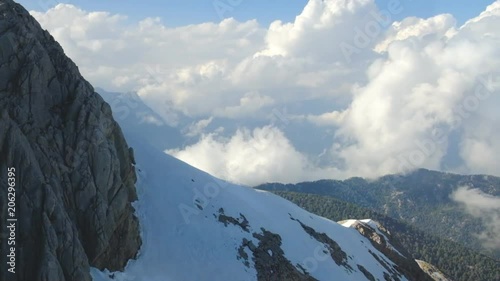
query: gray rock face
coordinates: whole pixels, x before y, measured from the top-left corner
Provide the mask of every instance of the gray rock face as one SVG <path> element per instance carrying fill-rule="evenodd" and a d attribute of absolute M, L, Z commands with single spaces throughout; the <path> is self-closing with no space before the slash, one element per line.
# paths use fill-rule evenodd
<path fill-rule="evenodd" d="M 76 65 L 65 56 L 61 47 L 29 14 L 23 7 L 9 0 L 0 0 L 0 223 L 2 227 L 0 231 L 0 280 L 50 281 L 71 280 L 90 281 L 89 266 L 119 270 L 123 268 L 128 260 L 136 255 L 141 244 L 138 221 L 131 204 L 136 198 L 135 184 L 136 178 L 132 152 L 129 148 L 117 123 L 113 120 L 110 107 L 80 74 Z M 6 261 L 8 231 L 3 227 L 7 219 L 7 170 L 10 166 L 15 168 L 17 229 L 16 234 L 16 274 L 7 272 Z"/>
<path fill-rule="evenodd" d="M 378 230 L 384 233 L 384 235 L 380 235 L 376 230 L 367 224 L 358 221 L 353 224 L 352 227 L 357 230 L 360 234 L 369 239 L 373 246 L 396 264 L 397 266 L 393 267 L 388 264 L 383 262 L 374 252 L 369 252 L 393 275 L 385 277 L 389 280 L 401 280 L 401 277 L 405 276 L 408 280 L 423 281 L 433 281 L 430 277 L 422 271 L 416 262 L 406 250 L 399 244 L 397 240 L 393 239 L 390 234 L 382 225 L 378 224 Z M 363 272 L 368 279 L 370 279 L 369 275 L 364 270 Z M 385 237 L 387 237 L 392 241 L 387 241 Z"/>

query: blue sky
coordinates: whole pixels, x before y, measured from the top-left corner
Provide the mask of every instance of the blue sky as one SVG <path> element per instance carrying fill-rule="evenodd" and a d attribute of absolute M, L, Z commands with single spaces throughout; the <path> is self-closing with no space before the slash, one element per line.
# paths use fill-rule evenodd
<path fill-rule="evenodd" d="M 70 3 L 89 11 L 100 10 L 127 15 L 132 20 L 138 20 L 148 17 L 158 17 L 162 18 L 163 23 L 169 26 L 177 26 L 211 21 L 220 22 L 220 12 L 218 13 L 215 6 L 221 7 L 221 11 L 226 7 L 227 9 L 222 13 L 223 17 L 233 17 L 240 21 L 252 19 L 257 19 L 261 25 L 267 25 L 274 20 L 291 21 L 303 8 L 308 0 L 200 0 L 151 0 L 146 2 L 110 0 L 68 0 L 61 3 Z M 437 14 L 446 13 L 453 14 L 460 24 L 484 10 L 487 5 L 491 4 L 493 0 L 477 0 L 473 1 L 457 0 L 401 0 L 404 10 L 394 20 L 398 20 L 408 16 L 429 17 Z M 30 10 L 43 10 L 56 4 L 57 0 L 17 0 Z M 387 7 L 388 2 L 395 0 L 375 0 L 381 8 Z M 232 5 L 229 3 L 237 3 Z"/>

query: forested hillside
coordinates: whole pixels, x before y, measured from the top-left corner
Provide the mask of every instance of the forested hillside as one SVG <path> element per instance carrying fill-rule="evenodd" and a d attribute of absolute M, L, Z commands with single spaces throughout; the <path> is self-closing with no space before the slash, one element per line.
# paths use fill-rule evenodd
<path fill-rule="evenodd" d="M 327 196 L 290 192 L 275 191 L 275 193 L 293 202 L 303 208 L 311 212 L 335 221 L 340 221 L 348 219 L 362 219 L 369 218 L 378 221 L 391 232 L 392 236 L 398 240 L 413 256 L 416 259 L 423 260 L 432 264 L 457 281 L 481 280 L 485 281 L 500 280 L 500 262 L 463 246 L 458 243 L 442 238 L 428 234 L 406 223 L 365 208 Z"/>
<path fill-rule="evenodd" d="M 500 196 L 500 178 L 491 176 L 476 175 L 466 176 L 421 169 L 407 175 L 388 175 L 375 180 L 368 180 L 360 178 L 352 178 L 344 181 L 334 180 L 325 180 L 295 184 L 286 184 L 273 183 L 261 185 L 255 188 L 272 191 L 290 191 L 332 196 L 341 200 L 365 207 L 393 218 L 404 221 L 428 233 L 437 236 L 450 239 L 470 248 L 475 249 L 493 257 L 500 258 L 500 251 L 483 247 L 478 235 L 486 229 L 484 221 L 467 213 L 463 206 L 452 200 L 452 194 L 458 188 L 464 186 L 477 189 L 492 196 Z M 490 232 L 490 236 L 496 234 Z"/>

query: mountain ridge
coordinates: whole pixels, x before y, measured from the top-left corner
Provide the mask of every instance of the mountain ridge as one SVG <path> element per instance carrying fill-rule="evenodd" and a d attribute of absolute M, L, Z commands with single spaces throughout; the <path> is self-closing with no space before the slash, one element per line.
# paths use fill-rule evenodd
<path fill-rule="evenodd" d="M 471 280 L 484 281 L 496 280 L 500 278 L 500 261 L 494 259 L 479 252 L 478 249 L 471 249 L 460 244 L 444 238 L 427 233 L 412 225 L 407 222 L 398 220 L 377 212 L 370 209 L 361 207 L 352 203 L 345 202 L 330 196 L 301 193 L 282 191 L 275 191 L 274 193 L 284 198 L 313 213 L 343 224 L 352 217 L 370 218 L 382 224 L 385 229 L 391 233 L 394 240 L 402 244 L 404 249 L 408 250 L 414 258 L 428 262 L 436 266 L 447 275 L 452 277 L 456 281 L 467 281 Z"/>
<path fill-rule="evenodd" d="M 500 252 L 483 247 L 481 240 L 477 237 L 478 233 L 483 233 L 487 227 L 486 222 L 468 213 L 466 209 L 459 203 L 453 200 L 453 194 L 461 187 L 473 188 L 491 196 L 500 196 L 500 177 L 484 175 L 463 175 L 420 169 L 409 174 L 403 175 L 387 175 L 377 179 L 369 180 L 358 177 L 345 180 L 323 180 L 293 184 L 267 183 L 254 188 L 272 191 L 290 191 L 330 196 L 365 207 L 369 208 L 397 219 L 407 221 L 425 231 L 440 236 L 459 242 L 468 247 L 480 249 L 486 254 L 499 257 Z"/>
<path fill-rule="evenodd" d="M 215 178 L 151 147 L 138 136 L 125 129 L 127 138 L 133 145 L 137 160 L 139 197 L 136 207 L 145 234 L 143 246 L 137 260 L 131 261 L 123 273 L 93 270 L 95 281 L 128 280 L 212 280 L 214 275 L 219 280 L 329 280 L 328 276 L 334 276 L 341 280 L 371 280 L 370 275 L 381 280 L 430 280 L 410 257 L 406 266 L 391 260 L 373 246 L 371 241 L 354 230 L 306 212 L 295 205 L 270 193 L 228 183 Z M 405 274 L 402 268 L 413 268 Z M 225 261 L 220 263 L 206 261 Z M 200 267 L 204 270 L 192 270 Z M 163 225 L 168 221 L 168 227 Z"/>

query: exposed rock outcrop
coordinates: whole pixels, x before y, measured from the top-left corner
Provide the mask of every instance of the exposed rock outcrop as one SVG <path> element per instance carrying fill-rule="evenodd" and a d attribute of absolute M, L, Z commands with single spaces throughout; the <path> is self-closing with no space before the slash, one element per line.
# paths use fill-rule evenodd
<path fill-rule="evenodd" d="M 256 246 L 250 241 L 244 239 L 242 245 L 239 250 L 240 254 L 242 253 L 244 248 L 247 247 L 252 253 L 256 271 L 257 271 L 257 281 L 276 281 L 280 280 L 295 281 L 315 281 L 316 279 L 312 277 L 306 272 L 300 272 L 284 255 L 281 245 L 282 244 L 280 235 L 271 232 L 261 228 L 262 234 L 257 233 L 253 233 L 253 237 L 259 240 L 258 246 Z"/>
<path fill-rule="evenodd" d="M 240 213 L 240 217 L 238 219 L 236 218 L 231 217 L 224 214 L 224 210 L 225 209 L 221 208 L 219 210 L 218 221 L 222 223 L 226 226 L 228 226 L 228 224 L 232 224 L 236 226 L 239 226 L 243 231 L 248 232 L 249 232 L 249 223 L 245 216 L 244 215 Z"/>
<path fill-rule="evenodd" d="M 384 262 L 381 257 L 379 257 L 374 253 L 370 251 L 370 252 L 392 275 L 386 277 L 390 280 L 400 280 L 403 275 L 409 280 L 428 281 L 433 281 L 430 277 L 422 271 L 418 265 L 408 252 L 399 244 L 397 240 L 393 239 L 390 234 L 382 225 L 375 221 L 369 220 L 368 222 L 364 221 L 356 221 L 349 226 L 354 228 L 362 235 L 368 239 L 375 248 L 396 264 L 396 266 L 392 266 Z"/>
<path fill-rule="evenodd" d="M 319 242 L 324 244 L 328 249 L 330 255 L 332 259 L 337 265 L 345 267 L 348 270 L 352 270 L 352 267 L 348 263 L 348 257 L 347 255 L 338 244 L 324 233 L 318 233 L 312 228 L 302 223 L 301 221 L 291 217 L 291 219 L 298 222 L 304 230 L 308 234 Z"/>
<path fill-rule="evenodd" d="M 23 7 L 10 0 L 0 0 L 0 204 L 0 220 L 3 225 L 7 218 L 6 208 L 7 168 L 14 167 L 16 171 L 16 202 L 17 232 L 16 239 L 17 254 L 16 274 L 7 273 L 5 254 L 1 255 L 0 280 L 51 281 L 90 280 L 89 266 L 119 270 L 123 268 L 128 260 L 136 255 L 141 244 L 138 221 L 131 204 L 136 198 L 135 184 L 136 178 L 132 155 L 119 127 L 112 117 L 111 109 L 80 74 L 76 65 L 66 57 L 61 47 L 48 32 L 44 31 Z M 7 253 L 7 229 L 1 227 L 1 253 Z"/>
<path fill-rule="evenodd" d="M 422 270 L 432 278 L 432 280 L 437 281 L 454 281 L 449 277 L 447 276 L 436 267 L 433 265 L 424 261 L 420 260 L 416 260 L 417 263 Z"/>

